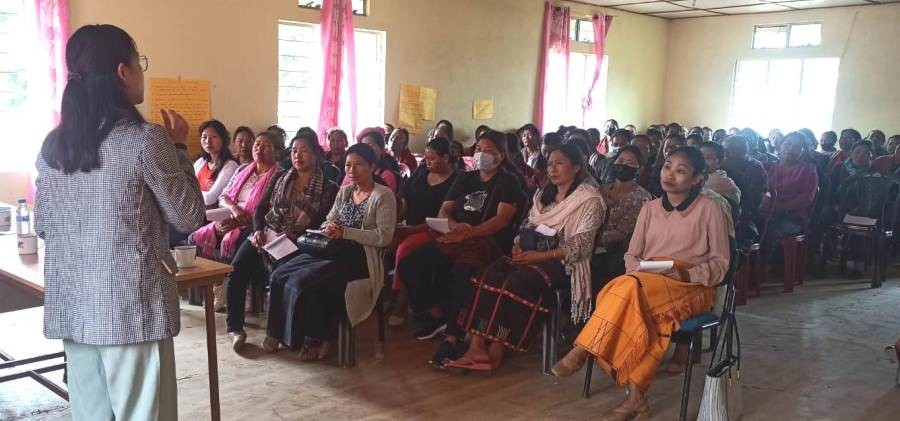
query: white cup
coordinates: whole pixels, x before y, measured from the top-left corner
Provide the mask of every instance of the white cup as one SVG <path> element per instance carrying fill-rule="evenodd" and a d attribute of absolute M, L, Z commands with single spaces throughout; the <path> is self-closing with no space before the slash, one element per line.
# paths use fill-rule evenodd
<path fill-rule="evenodd" d="M 177 246 L 171 251 L 173 257 L 177 264 L 178 268 L 190 268 L 195 266 L 196 262 L 196 246 Z"/>
<path fill-rule="evenodd" d="M 23 255 L 32 255 L 37 253 L 38 249 L 38 237 L 34 234 L 23 234 L 17 236 L 18 250 L 18 254 Z"/>

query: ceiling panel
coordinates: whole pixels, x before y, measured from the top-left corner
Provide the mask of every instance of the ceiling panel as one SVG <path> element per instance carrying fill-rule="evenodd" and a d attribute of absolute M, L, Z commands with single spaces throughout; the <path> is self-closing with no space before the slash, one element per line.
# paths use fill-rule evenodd
<path fill-rule="evenodd" d="M 641 3 L 629 5 L 625 5 L 618 7 L 620 9 L 633 12 L 646 14 L 676 11 L 689 10 L 684 7 L 665 2 L 652 2 L 648 3 Z"/>
<path fill-rule="evenodd" d="M 653 16 L 661 17 L 669 19 L 689 18 L 696 17 L 721 16 L 716 13 L 703 10 L 684 10 L 686 11 L 669 12 L 654 14 Z"/>
<path fill-rule="evenodd" d="M 705 9 L 736 6 L 740 6 L 762 4 L 767 2 L 760 0 L 681 0 L 671 2 L 686 7 L 701 9 Z"/>
<path fill-rule="evenodd" d="M 714 16 L 776 12 L 821 8 L 851 6 L 876 5 L 880 3 L 900 3 L 900 0 L 572 0 L 579 3 L 598 5 L 640 14 L 672 19 L 706 16 Z"/>
<path fill-rule="evenodd" d="M 776 4 L 759 4 L 761 5 L 735 7 L 712 9 L 714 11 L 726 14 L 737 14 L 760 13 L 785 11 L 789 11 L 793 9 Z"/>
<path fill-rule="evenodd" d="M 793 1 L 784 3 L 780 3 L 788 7 L 805 9 L 806 8 L 818 8 L 835 7 L 872 4 L 864 0 L 801 0 L 799 1 Z"/>

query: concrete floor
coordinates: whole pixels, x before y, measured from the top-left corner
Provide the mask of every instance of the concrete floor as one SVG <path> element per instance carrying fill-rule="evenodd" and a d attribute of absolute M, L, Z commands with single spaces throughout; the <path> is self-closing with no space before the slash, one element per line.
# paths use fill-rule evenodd
<path fill-rule="evenodd" d="M 241 356 L 232 352 L 224 329 L 224 316 L 218 315 L 218 346 L 223 420 L 387 419 L 593 419 L 619 402 L 625 395 L 600 370 L 595 370 L 592 399 L 580 399 L 582 374 L 561 381 L 541 374 L 539 349 L 512 358 L 492 377 L 458 377 L 432 371 L 424 365 L 436 343 L 412 340 L 408 329 L 389 331 L 385 360 L 374 359 L 374 321 L 367 321 L 358 331 L 358 366 L 353 369 L 337 369 L 334 360 L 322 363 L 302 363 L 291 353 L 266 354 L 254 345 Z M 879 289 L 870 289 L 865 281 L 811 281 L 791 294 L 782 294 L 775 284 L 765 289 L 762 296 L 739 308 L 739 323 L 744 352 L 743 389 L 745 420 L 900 420 L 900 388 L 894 386 L 895 365 L 886 358 L 883 347 L 900 337 L 900 281 L 893 279 Z M 202 309 L 183 304 L 183 330 L 175 340 L 181 420 L 200 420 L 209 418 L 205 341 Z M 67 404 L 27 379 L 0 385 L 0 419 L 68 420 Z M 649 391 L 654 420 L 677 420 L 682 377 L 661 376 Z M 696 411 L 709 354 L 704 354 L 704 364 L 695 367 L 691 411 Z M 250 326 L 249 344 L 260 344 L 265 331 Z M 263 321 L 251 320 L 257 327 Z"/>

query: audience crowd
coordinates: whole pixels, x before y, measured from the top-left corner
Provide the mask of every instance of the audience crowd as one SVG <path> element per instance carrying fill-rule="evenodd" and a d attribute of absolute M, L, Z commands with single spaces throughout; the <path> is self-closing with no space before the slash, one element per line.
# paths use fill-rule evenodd
<path fill-rule="evenodd" d="M 725 282 L 734 250 L 760 244 L 767 271 L 778 264 L 781 239 L 806 233 L 811 254 L 835 255 L 839 243 L 853 278 L 865 270 L 865 243 L 853 237 L 840 242 L 823 241 L 846 214 L 860 208 L 847 200 L 866 201 L 866 179 L 893 180 L 900 164 L 900 136 L 872 130 L 865 139 L 853 128 L 816 134 L 806 128 L 788 133 L 773 129 L 766 138 L 750 128 L 684 127 L 677 123 L 651 125 L 642 132 L 609 119 L 601 130 L 564 126 L 544 134 L 532 123 L 506 133 L 481 125 L 468 146 L 455 137 L 452 123 L 443 119 L 429 132 L 423 154 L 411 152 L 409 131 L 388 125 L 363 129 L 352 140 L 342 129 L 332 128 L 321 141 L 314 130 L 302 127 L 291 139 L 276 125 L 258 134 L 241 125 L 231 137 L 224 124 L 212 119 L 199 127 L 202 152 L 193 165 L 208 208 L 227 208 L 229 218 L 206 224 L 183 241 L 197 245 L 199 255 L 231 263 L 235 268 L 215 305 L 227 311 L 227 328 L 236 352 L 245 344 L 244 318 L 248 288 L 255 283 L 268 285 L 268 320 L 263 348 L 274 353 L 281 347 L 298 352 L 302 361 L 326 359 L 342 319 L 356 325 L 370 315 L 384 288 L 390 288 L 389 326 L 414 323 L 417 340 L 440 338 L 429 364 L 442 370 L 494 372 L 509 352 L 526 352 L 549 314 L 553 291 L 564 290 L 568 326 L 580 329 L 573 350 L 553 366 L 555 376 L 571 375 L 592 357 L 630 392 L 624 402 L 608 415 L 627 420 L 647 410 L 646 394 L 670 341 L 677 344 L 668 371 L 684 371 L 687 346 L 674 334 L 682 321 L 710 309 L 719 285 Z M 292 241 L 314 234 L 327 239 L 329 252 L 303 249 L 275 260 L 261 248 L 282 234 Z M 644 261 L 673 260 L 673 267 L 662 272 L 645 270 Z M 445 218 L 447 230 L 435 231 L 426 222 L 431 218 Z"/>

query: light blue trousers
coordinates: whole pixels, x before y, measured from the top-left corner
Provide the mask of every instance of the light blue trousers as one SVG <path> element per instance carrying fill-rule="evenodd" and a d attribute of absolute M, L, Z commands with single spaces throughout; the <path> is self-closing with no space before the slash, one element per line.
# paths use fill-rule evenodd
<path fill-rule="evenodd" d="M 115 346 L 100 346 L 81 344 L 67 340 L 63 341 L 68 367 L 68 386 L 70 397 L 70 412 L 74 421 L 115 420 L 142 421 L 164 421 L 177 420 L 177 395 L 173 339 L 169 338 L 153 342 Z"/>

